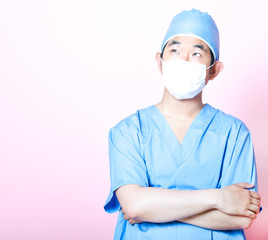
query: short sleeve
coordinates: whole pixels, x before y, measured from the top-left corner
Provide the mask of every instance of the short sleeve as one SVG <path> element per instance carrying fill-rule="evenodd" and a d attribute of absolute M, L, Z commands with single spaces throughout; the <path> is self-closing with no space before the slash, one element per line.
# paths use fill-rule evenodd
<path fill-rule="evenodd" d="M 257 191 L 258 187 L 257 178 L 257 172 L 256 167 L 254 150 L 251 135 L 246 127 L 243 123 L 240 127 L 238 132 L 235 137 L 236 139 L 234 147 L 231 151 L 232 151 L 231 158 L 229 162 L 227 159 L 228 166 L 221 180 L 220 187 L 222 188 L 232 184 L 244 182 L 251 183 L 256 186 L 250 190 Z"/>
<path fill-rule="evenodd" d="M 104 208 L 106 212 L 110 213 L 114 213 L 120 209 L 120 205 L 116 196 L 115 190 L 124 185 L 129 184 L 136 184 L 144 187 L 148 187 L 148 180 L 146 166 L 145 162 L 141 156 L 140 151 L 138 132 L 138 128 L 132 128 L 125 124 L 121 124 L 120 127 L 116 127 L 110 130 L 109 135 L 109 150 L 110 172 L 111 185 L 110 192 L 105 204 Z"/>

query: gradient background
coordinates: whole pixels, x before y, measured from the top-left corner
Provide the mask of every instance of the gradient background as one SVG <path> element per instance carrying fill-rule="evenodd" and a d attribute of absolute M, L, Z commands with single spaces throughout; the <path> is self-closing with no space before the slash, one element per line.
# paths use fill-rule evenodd
<path fill-rule="evenodd" d="M 267 47 L 268 37 L 266 1 L 257 0 L 253 1 L 189 1 L 168 0 L 162 1 L 123 1 L 40 0 L 8 1 L 2 0 L 0 6 L 0 240 L 65 240 L 112 239 L 117 214 L 111 215 L 104 213 L 103 206 L 110 188 L 107 138 L 109 129 L 119 121 L 138 109 L 157 103 L 161 98 L 163 89 L 159 72 L 154 59 L 172 17 L 182 10 L 194 7 L 210 13 L 214 18 L 219 28 L 221 36 L 221 61 L 225 64 L 225 68 L 218 78 L 209 84 L 204 91 L 205 101 L 218 108 L 243 120 L 252 132 L 256 154 L 259 179 L 259 190 L 262 196 L 263 211 L 247 233 L 248 239 L 268 240 L 267 214 L 268 192 L 268 161 L 267 143 L 268 129 L 267 125 L 268 111 Z"/>

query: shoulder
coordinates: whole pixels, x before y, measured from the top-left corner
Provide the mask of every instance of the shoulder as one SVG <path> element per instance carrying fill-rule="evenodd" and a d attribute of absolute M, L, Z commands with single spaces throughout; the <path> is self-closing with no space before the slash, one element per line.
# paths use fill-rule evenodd
<path fill-rule="evenodd" d="M 116 124 L 115 126 L 110 129 L 113 130 L 135 129 L 137 130 L 140 129 L 141 125 L 142 124 L 149 120 L 148 117 L 154 106 L 151 106 L 146 108 L 137 110 L 136 112 L 130 115 Z"/>
<path fill-rule="evenodd" d="M 148 128 L 150 125 L 150 119 L 151 113 L 153 110 L 154 106 L 149 106 L 149 107 L 138 110 L 134 113 L 122 120 L 113 127 L 111 128 L 109 133 L 111 138 L 112 137 L 123 136 L 127 138 L 130 138 L 138 140 L 137 138 L 139 138 L 141 134 L 142 135 L 146 135 L 147 130 L 148 132 Z"/>
<path fill-rule="evenodd" d="M 208 106 L 216 111 L 215 120 L 214 118 L 214 123 L 220 131 L 227 131 L 236 135 L 239 134 L 239 135 L 244 134 L 249 134 L 249 130 L 244 122 L 240 119 L 236 117 L 222 111 L 211 106 Z"/>

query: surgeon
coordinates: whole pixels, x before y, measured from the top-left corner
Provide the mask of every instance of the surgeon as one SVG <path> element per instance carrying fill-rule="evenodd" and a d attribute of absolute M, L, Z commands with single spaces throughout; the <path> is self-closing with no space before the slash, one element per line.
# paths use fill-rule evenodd
<path fill-rule="evenodd" d="M 106 211 L 110 213 L 119 212 L 118 219 L 113 239 L 135 240 L 144 239 L 161 240 L 165 239 L 196 240 L 221 240 L 228 239 L 237 240 L 246 239 L 243 229 L 250 227 L 260 210 L 261 201 L 260 196 L 257 192 L 257 176 L 252 139 L 249 131 L 242 121 L 202 102 L 202 91 L 206 84 L 219 75 L 223 68 L 223 64 L 219 60 L 219 35 L 217 26 L 211 16 L 196 9 L 184 11 L 174 17 L 168 29 L 163 41 L 160 52 L 156 54 L 156 60 L 163 79 L 164 91 L 162 99 L 159 103 L 140 110 L 123 120 L 109 131 L 109 149 L 111 184 L 111 190 L 104 207 Z"/>

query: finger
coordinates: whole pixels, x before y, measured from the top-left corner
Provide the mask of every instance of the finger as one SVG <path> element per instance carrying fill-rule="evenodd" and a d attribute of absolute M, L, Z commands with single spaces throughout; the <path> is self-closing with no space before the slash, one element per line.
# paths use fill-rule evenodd
<path fill-rule="evenodd" d="M 252 191 L 248 191 L 250 192 L 250 196 L 257 199 L 260 199 L 260 195 L 256 192 Z"/>
<path fill-rule="evenodd" d="M 256 219 L 256 214 L 252 211 L 248 210 L 245 215 L 247 217 L 254 219 Z"/>
<path fill-rule="evenodd" d="M 257 213 L 257 214 L 261 212 L 261 201 L 253 198 L 251 198 L 251 204 L 255 204 L 253 205 L 257 206 L 258 209 L 256 213 Z"/>
<path fill-rule="evenodd" d="M 259 211 L 259 206 L 252 204 L 250 204 L 249 209 L 251 211 L 255 213 L 256 215 Z"/>
<path fill-rule="evenodd" d="M 129 222 L 129 223 L 133 225 L 134 224 L 142 222 L 134 219 L 130 219 Z"/>
<path fill-rule="evenodd" d="M 255 205 L 260 206 L 261 205 L 261 201 L 255 198 L 251 198 L 250 201 L 250 203 Z"/>
<path fill-rule="evenodd" d="M 129 220 L 131 218 L 126 214 L 124 214 L 123 217 L 125 220 Z"/>
<path fill-rule="evenodd" d="M 245 183 L 240 183 L 234 184 L 237 186 L 243 188 L 249 188 L 249 189 L 254 187 L 254 184 L 247 183 L 243 182 Z"/>
<path fill-rule="evenodd" d="M 121 211 L 124 215 L 125 213 L 125 212 L 122 208 Z"/>

